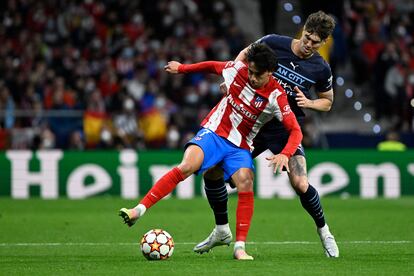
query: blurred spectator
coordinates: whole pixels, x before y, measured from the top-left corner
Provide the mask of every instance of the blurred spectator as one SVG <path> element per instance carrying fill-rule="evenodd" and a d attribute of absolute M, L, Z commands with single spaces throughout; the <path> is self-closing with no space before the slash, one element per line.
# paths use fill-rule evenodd
<path fill-rule="evenodd" d="M 84 139 L 83 134 L 81 131 L 77 130 L 77 131 L 72 132 L 70 137 L 68 150 L 69 149 L 72 150 L 84 150 L 85 148 L 85 143 Z"/>
<path fill-rule="evenodd" d="M 167 140 L 167 147 L 172 149 L 176 149 L 179 148 L 180 144 L 180 134 L 178 129 L 176 125 L 171 125 L 168 129 L 166 140 Z"/>
<path fill-rule="evenodd" d="M 122 112 L 118 113 L 119 114 L 114 115 L 113 122 L 114 131 L 115 135 L 119 137 L 120 140 L 122 140 L 122 144 L 127 147 L 131 147 L 136 148 L 142 138 L 143 135 L 141 131 L 138 127 L 137 116 L 135 110 L 135 104 L 132 98 L 128 97 L 124 99 Z"/>
<path fill-rule="evenodd" d="M 4 86 L 0 88 L 0 109 L 4 112 L 2 117 L 3 121 L 2 124 L 5 129 L 10 129 L 14 127 L 15 125 L 15 118 L 14 114 L 15 108 L 15 104 L 13 99 L 8 88 L 9 87 Z"/>
<path fill-rule="evenodd" d="M 408 130 L 411 129 L 412 123 L 412 114 L 409 114 L 410 108 L 412 108 L 410 104 L 412 96 L 410 91 L 412 91 L 414 84 L 411 82 L 412 74 L 409 67 L 409 57 L 407 53 L 404 53 L 402 58 L 394 65 L 387 71 L 385 78 L 385 89 L 391 101 L 387 103 L 392 107 L 393 114 L 395 119 L 395 125 L 394 127 L 398 130 L 404 129 Z"/>
<path fill-rule="evenodd" d="M 234 57 L 245 45 L 244 35 L 235 22 L 231 6 L 224 0 L 216 0 L 209 4 L 194 0 L 184 1 L 173 0 L 135 1 L 28 1 L 18 0 L 1 3 L 0 40 L 2 44 L 0 51 L 0 80 L 4 83 L 0 102 L 1 108 L 7 111 L 1 122 L 4 128 L 22 127 L 32 129 L 21 133 L 40 133 L 46 121 L 55 136 L 55 146 L 61 148 L 81 148 L 80 136 L 89 148 L 110 144 L 106 130 L 113 134 L 113 142 L 121 146 L 133 146 L 137 143 L 142 145 L 141 136 L 146 137 L 145 142 L 158 147 L 165 146 L 166 124 L 177 112 L 177 107 L 183 99 L 191 102 L 191 108 L 183 113 L 192 115 L 177 117 L 182 121 L 177 124 L 179 135 L 198 123 L 194 122 L 197 115 L 196 105 L 204 98 L 210 99 L 209 90 L 203 96 L 198 88 L 187 95 L 188 90 L 182 88 L 187 79 L 173 79 L 163 72 L 163 65 L 172 58 L 190 62 L 208 59 L 226 60 Z M 29 116 L 17 121 L 13 114 L 14 109 L 36 114 L 33 118 Z M 122 108 L 126 95 L 132 96 L 135 111 Z M 139 117 L 144 128 L 133 127 L 133 118 Z M 205 80 L 210 84 L 216 80 L 203 76 L 197 76 L 197 82 Z M 31 144 L 26 142 L 14 144 L 21 148 Z M 148 121 L 153 119 L 157 121 L 155 127 Z M 40 135 L 27 135 L 38 140 Z M 41 143 L 33 140 L 34 145 Z M 7 91 L 13 91 L 12 97 Z M 162 107 L 156 105 L 162 101 Z"/>
<path fill-rule="evenodd" d="M 378 144 L 377 149 L 380 151 L 405 151 L 406 149 L 406 145 L 401 142 L 400 139 L 399 135 L 398 133 L 394 131 L 389 131 L 386 136 L 386 140 Z"/>

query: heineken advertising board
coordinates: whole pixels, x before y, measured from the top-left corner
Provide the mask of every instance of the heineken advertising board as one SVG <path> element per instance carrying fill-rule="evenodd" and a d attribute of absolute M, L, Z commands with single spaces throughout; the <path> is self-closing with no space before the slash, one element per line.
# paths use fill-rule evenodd
<path fill-rule="evenodd" d="M 92 151 L 78 152 L 55 150 L 51 151 L 6 151 L 0 153 L 0 195 L 17 199 L 25 199 L 35 197 L 50 199 L 62 198 L 81 199 L 101 195 L 111 195 L 129 199 L 134 199 L 144 195 L 155 182 L 164 174 L 179 163 L 182 157 L 182 151 L 147 151 L 139 152 L 131 150 L 115 151 Z M 400 153 L 390 152 L 379 152 L 372 150 L 333 150 L 325 151 L 309 150 L 307 153 L 309 182 L 316 187 L 321 196 L 334 195 L 343 197 L 354 196 L 370 199 L 379 197 L 390 198 L 397 198 L 404 195 L 414 195 L 414 150 Z M 295 193 L 290 186 L 286 172 L 279 175 L 274 175 L 265 158 L 271 153 L 264 153 L 256 159 L 255 190 L 256 196 L 262 198 L 295 198 Z M 198 176 L 191 176 L 178 185 L 172 196 L 184 199 L 192 198 L 200 195 L 204 196 L 202 178 Z M 231 193 L 236 191 L 228 188 Z"/>

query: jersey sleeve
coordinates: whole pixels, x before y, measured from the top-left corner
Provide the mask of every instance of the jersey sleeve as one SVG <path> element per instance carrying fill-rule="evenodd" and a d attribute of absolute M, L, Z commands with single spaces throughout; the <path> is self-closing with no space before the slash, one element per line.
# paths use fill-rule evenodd
<path fill-rule="evenodd" d="M 329 65 L 324 61 L 324 68 L 321 73 L 320 76 L 319 80 L 316 82 L 315 87 L 316 91 L 319 92 L 324 92 L 328 91 L 332 89 L 332 84 L 333 78 L 331 70 Z"/>
<path fill-rule="evenodd" d="M 256 43 L 263 43 L 270 47 L 272 49 L 276 49 L 278 45 L 279 43 L 280 45 L 280 36 L 275 34 L 270 34 L 263 37 L 256 41 Z"/>
<path fill-rule="evenodd" d="M 296 151 L 300 144 L 302 140 L 303 136 L 301 129 L 298 123 L 295 115 L 291 109 L 289 105 L 286 93 L 284 93 L 278 97 L 277 101 L 282 113 L 282 122 L 284 126 L 289 133 L 289 137 L 287 143 L 281 152 L 283 154 L 290 158 Z"/>
<path fill-rule="evenodd" d="M 178 72 L 181 73 L 190 73 L 197 72 L 208 73 L 212 73 L 220 75 L 229 62 L 210 61 L 207 61 L 198 63 L 190 64 L 181 64 L 178 68 Z"/>

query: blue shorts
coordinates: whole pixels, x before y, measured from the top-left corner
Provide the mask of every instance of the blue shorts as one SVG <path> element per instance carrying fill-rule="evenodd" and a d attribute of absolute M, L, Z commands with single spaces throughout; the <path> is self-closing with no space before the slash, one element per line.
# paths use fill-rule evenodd
<path fill-rule="evenodd" d="M 185 146 L 187 148 L 188 146 L 193 144 L 198 146 L 204 151 L 204 159 L 200 169 L 196 173 L 197 175 L 218 164 L 223 169 L 224 173 L 224 179 L 229 180 L 234 173 L 241 168 L 248 168 L 254 171 L 253 160 L 250 151 L 236 146 L 224 138 L 221 137 L 209 129 L 202 128 Z"/>

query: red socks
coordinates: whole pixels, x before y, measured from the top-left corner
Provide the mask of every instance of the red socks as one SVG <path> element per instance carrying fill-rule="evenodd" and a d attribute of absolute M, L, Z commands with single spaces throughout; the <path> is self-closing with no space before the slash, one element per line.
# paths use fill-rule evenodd
<path fill-rule="evenodd" d="M 181 171 L 178 167 L 175 167 L 159 179 L 145 196 L 139 203 L 142 204 L 148 209 L 149 208 L 160 200 L 174 190 L 174 189 L 180 182 L 184 180 L 184 177 Z"/>
<path fill-rule="evenodd" d="M 251 221 L 253 215 L 254 203 L 254 192 L 238 192 L 238 204 L 236 214 L 236 241 L 245 241 L 250 227 Z"/>

